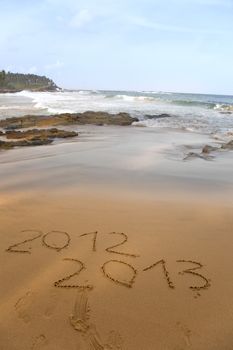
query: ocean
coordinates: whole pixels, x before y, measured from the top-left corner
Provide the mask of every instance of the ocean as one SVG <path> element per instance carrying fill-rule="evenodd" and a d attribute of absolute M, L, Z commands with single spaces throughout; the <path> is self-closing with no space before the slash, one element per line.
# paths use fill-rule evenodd
<path fill-rule="evenodd" d="M 0 119 L 16 116 L 22 116 L 28 114 L 54 114 L 68 112 L 68 113 L 83 112 L 88 110 L 97 111 L 104 111 L 112 113 L 127 112 L 139 119 L 136 124 L 141 126 L 158 128 L 182 129 L 191 132 L 198 132 L 210 134 L 215 133 L 227 133 L 232 131 L 233 127 L 233 96 L 177 93 L 146 91 L 110 91 L 88 90 L 66 90 L 54 92 L 37 92 L 23 91 L 18 93 L 8 94 L 0 94 Z M 162 114 L 167 114 L 167 117 L 157 118 Z"/>

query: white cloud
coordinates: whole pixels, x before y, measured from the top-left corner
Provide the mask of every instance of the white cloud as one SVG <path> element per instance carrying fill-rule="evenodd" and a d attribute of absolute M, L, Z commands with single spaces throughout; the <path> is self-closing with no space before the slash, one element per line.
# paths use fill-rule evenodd
<path fill-rule="evenodd" d="M 86 24 L 92 21 L 94 17 L 90 12 L 89 10 L 85 9 L 84 9 L 80 11 L 74 16 L 73 16 L 70 22 L 70 25 L 73 27 L 78 28 L 82 27 Z"/>
<path fill-rule="evenodd" d="M 64 66 L 64 63 L 59 60 L 58 59 L 55 63 L 47 64 L 45 67 L 46 70 L 55 70 L 60 68 Z"/>
<path fill-rule="evenodd" d="M 208 6 L 217 6 L 232 7 L 232 1 L 230 0 L 189 0 L 189 3 L 192 3 L 199 6 L 201 5 Z M 173 2 L 178 2 L 176 1 L 182 2 L 186 4 L 187 4 L 187 0 L 176 0 Z"/>
<path fill-rule="evenodd" d="M 128 21 L 134 25 L 141 27 L 162 31 L 167 31 L 185 33 L 191 33 L 208 34 L 223 35 L 228 34 L 228 32 L 223 30 L 219 29 L 198 28 L 186 27 L 175 25 L 165 24 L 154 21 L 148 20 L 147 18 L 141 17 L 130 17 L 129 16 Z"/>

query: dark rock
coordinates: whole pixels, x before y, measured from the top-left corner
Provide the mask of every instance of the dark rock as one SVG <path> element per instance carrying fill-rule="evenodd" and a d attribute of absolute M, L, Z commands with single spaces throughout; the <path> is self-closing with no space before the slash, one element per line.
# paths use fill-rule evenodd
<path fill-rule="evenodd" d="M 18 141 L 0 141 L 0 149 L 10 149 L 16 147 L 37 146 L 42 145 L 46 145 L 52 143 L 55 138 L 61 138 L 74 137 L 78 135 L 78 133 L 74 131 L 69 131 L 56 129 L 55 127 L 51 129 L 35 129 L 23 131 L 6 131 L 5 135 L 7 139 L 15 139 Z"/>
<path fill-rule="evenodd" d="M 124 113 L 112 114 L 105 112 L 100 112 L 89 111 L 82 113 L 66 113 L 54 115 L 44 116 L 35 116 L 30 115 L 22 117 L 18 117 L 8 118 L 4 120 L 0 120 L 0 126 L 8 130 L 24 128 L 35 127 L 53 126 L 64 125 L 83 125 L 87 124 L 100 125 L 116 125 L 127 126 L 138 120 L 137 118 L 132 118 L 128 113 Z"/>
<path fill-rule="evenodd" d="M 59 138 L 65 138 L 78 136 L 78 132 L 72 131 L 60 130 L 56 128 L 52 128 L 50 129 L 33 129 L 25 131 L 6 131 L 6 135 L 7 139 L 25 139 L 30 140 L 43 139 L 47 139 L 52 138 L 50 139 Z"/>
<path fill-rule="evenodd" d="M 20 128 L 21 128 L 21 124 L 13 124 L 11 125 L 7 126 L 6 125 L 5 130 L 16 130 Z"/>
<path fill-rule="evenodd" d="M 201 154 L 193 152 L 189 152 L 185 157 L 183 160 L 189 160 L 199 158 L 199 159 L 208 160 L 212 160 L 215 158 L 211 156 L 207 156 L 206 154 Z"/>
<path fill-rule="evenodd" d="M 15 93 L 20 92 L 23 90 L 11 89 L 5 89 L 1 88 L 0 91 L 1 94 L 10 93 Z"/>
<path fill-rule="evenodd" d="M 32 146 L 47 145 L 51 143 L 52 143 L 53 140 L 47 139 L 43 139 L 38 140 L 29 140 L 11 141 L 4 141 L 0 140 L 0 150 L 6 150 L 11 149 L 15 147 L 21 147 Z"/>
<path fill-rule="evenodd" d="M 221 147 L 222 149 L 233 150 L 233 140 L 232 140 L 227 143 L 222 145 Z"/>
<path fill-rule="evenodd" d="M 231 115 L 233 113 L 229 111 L 222 111 L 219 113 L 226 115 Z"/>
<path fill-rule="evenodd" d="M 54 141 L 51 139 L 33 139 L 29 141 L 28 142 L 28 139 L 24 145 L 25 146 L 32 146 L 47 145 L 52 143 Z"/>
<path fill-rule="evenodd" d="M 207 154 L 211 153 L 212 152 L 217 150 L 218 148 L 219 147 L 214 147 L 209 145 L 205 145 L 202 150 L 202 153 Z"/>
<path fill-rule="evenodd" d="M 10 142 L 8 142 L 0 140 L 0 149 L 8 149 L 12 148 L 12 143 Z"/>
<path fill-rule="evenodd" d="M 85 124 L 106 125 L 114 125 L 127 126 L 138 120 L 137 118 L 132 118 L 128 113 L 124 113 L 112 114 L 105 112 L 98 112 L 88 111 L 86 112 L 77 114 L 76 116 L 71 115 L 72 121 L 74 121 L 78 124 Z M 68 116 L 68 120 L 69 118 L 71 116 Z"/>
<path fill-rule="evenodd" d="M 157 119 L 168 118 L 172 117 L 171 115 L 167 114 L 163 113 L 165 114 L 153 115 L 145 115 L 145 118 L 150 119 Z"/>

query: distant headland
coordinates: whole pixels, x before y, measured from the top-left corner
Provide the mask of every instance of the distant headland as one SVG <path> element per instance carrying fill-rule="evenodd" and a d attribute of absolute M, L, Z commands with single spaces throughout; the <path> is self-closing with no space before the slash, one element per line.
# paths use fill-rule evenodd
<path fill-rule="evenodd" d="M 18 73 L 6 72 L 3 70 L 1 71 L 0 72 L 0 93 L 8 93 L 19 92 L 23 90 L 38 91 L 55 91 L 59 89 L 57 85 L 50 79 L 45 76 L 41 76 L 33 74 L 24 74 Z"/>

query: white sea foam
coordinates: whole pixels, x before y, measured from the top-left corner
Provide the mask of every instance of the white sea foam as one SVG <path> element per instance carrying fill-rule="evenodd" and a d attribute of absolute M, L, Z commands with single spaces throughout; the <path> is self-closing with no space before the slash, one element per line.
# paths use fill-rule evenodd
<path fill-rule="evenodd" d="M 2 105 L 1 107 L 0 105 L 0 110 L 13 110 L 11 109 L 18 110 L 24 110 L 25 108 L 25 106 L 17 105 L 10 106 Z"/>
<path fill-rule="evenodd" d="M 146 102 L 155 101 L 155 98 L 154 97 L 142 96 L 134 96 L 126 95 L 122 94 L 121 96 L 120 94 L 113 97 L 115 97 L 115 98 L 124 100 L 125 101 L 131 102 L 136 101 L 144 101 Z"/>
<path fill-rule="evenodd" d="M 0 118 L 29 114 L 53 114 L 83 112 L 88 110 L 99 111 L 105 111 L 111 113 L 127 112 L 136 117 L 141 121 L 136 125 L 142 125 L 148 127 L 159 127 L 180 128 L 184 130 L 193 131 L 214 133 L 218 131 L 225 131 L 233 129 L 233 97 L 223 96 L 214 96 L 149 92 L 104 91 L 92 90 L 67 91 L 48 92 L 39 92 L 23 91 L 19 93 L 0 95 Z M 171 118 L 157 118 L 158 114 L 170 114 Z"/>
<path fill-rule="evenodd" d="M 226 112 L 233 112 L 233 105 L 220 104 L 216 104 L 214 108 L 216 110 Z"/>
<path fill-rule="evenodd" d="M 30 98 L 34 104 L 34 108 L 38 110 L 47 110 L 47 112 L 52 114 L 59 113 L 71 113 L 74 111 L 70 108 L 64 108 L 67 103 L 75 100 L 75 96 L 74 98 L 71 93 L 67 94 L 62 92 L 33 92 L 24 90 L 24 91 L 18 93 L 15 95 L 22 96 L 28 98 Z"/>
<path fill-rule="evenodd" d="M 81 90 L 77 91 L 78 94 L 83 95 L 90 95 L 91 93 L 91 91 L 84 90 Z"/>
<path fill-rule="evenodd" d="M 168 92 L 156 91 L 141 91 L 142 93 L 149 94 L 153 94 L 158 95 L 156 94 L 162 95 L 160 94 L 165 95 L 172 95 L 173 93 L 172 92 Z"/>

